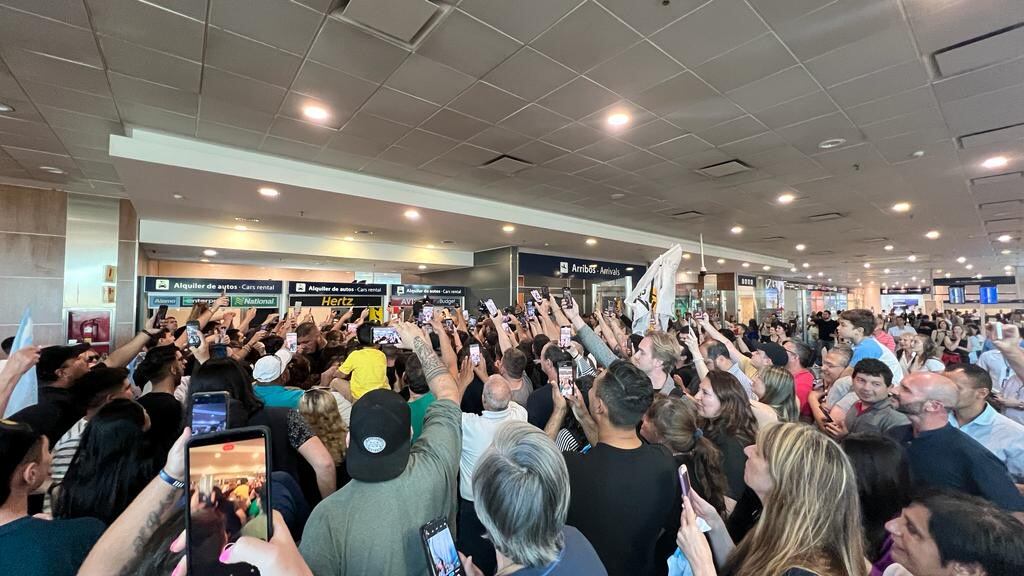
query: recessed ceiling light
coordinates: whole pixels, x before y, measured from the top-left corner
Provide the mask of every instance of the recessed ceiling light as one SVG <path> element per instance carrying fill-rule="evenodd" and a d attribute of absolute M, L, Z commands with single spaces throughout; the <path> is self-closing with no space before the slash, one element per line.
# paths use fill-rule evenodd
<path fill-rule="evenodd" d="M 49 166 L 40 166 L 39 169 L 41 171 L 53 174 L 63 174 L 66 172 L 62 169 L 57 167 Z"/>
<path fill-rule="evenodd" d="M 1010 265 L 1006 265 L 1005 267 L 1004 265 L 1004 270 L 1006 270 L 1008 271 L 1013 269 L 1014 268 Z"/>
<path fill-rule="evenodd" d="M 435 249 L 435 245 L 433 244 L 427 244 L 426 247 L 428 249 Z"/>
<path fill-rule="evenodd" d="M 794 247 L 798 251 L 802 251 L 806 249 L 806 245 L 804 244 L 798 244 Z"/>
<path fill-rule="evenodd" d="M 964 267 L 968 270 L 972 270 L 973 268 L 973 264 L 968 264 Z"/>
<path fill-rule="evenodd" d="M 827 278 L 828 283 L 829 282 L 831 282 L 834 280 L 831 278 Z"/>
<path fill-rule="evenodd" d="M 795 199 L 795 195 L 791 193 L 784 193 L 777 197 L 777 202 L 780 204 L 788 204 L 792 203 Z"/>
<path fill-rule="evenodd" d="M 248 229 L 246 226 L 242 225 L 235 225 L 234 228 L 237 231 L 247 231 Z"/>
<path fill-rule="evenodd" d="M 692 255 L 689 253 L 683 253 L 682 256 L 682 258 L 687 260 L 691 259 Z"/>
<path fill-rule="evenodd" d="M 199 262 L 208 263 L 211 261 L 207 258 L 201 258 Z"/>
<path fill-rule="evenodd" d="M 889 267 L 882 270 L 884 274 L 888 274 L 890 271 Z"/>
<path fill-rule="evenodd" d="M 585 240 L 585 242 L 586 244 L 592 246 L 597 244 L 597 240 L 593 238 L 589 238 Z"/>
<path fill-rule="evenodd" d="M 1003 255 L 1007 255 L 1011 254 L 1011 250 L 1008 249 L 1004 249 L 999 252 Z"/>
<path fill-rule="evenodd" d="M 217 255 L 217 251 L 212 249 L 206 249 L 202 252 L 205 256 L 212 257 Z"/>
<path fill-rule="evenodd" d="M 863 267 L 867 269 L 867 268 L 871 268 L 871 264 L 867 262 L 866 261 L 863 265 Z"/>
<path fill-rule="evenodd" d="M 747 268 L 751 265 L 747 262 L 743 262 L 741 265 L 742 267 Z"/>
<path fill-rule="evenodd" d="M 1000 235 L 997 239 L 999 242 L 1006 243 L 1010 242 L 1013 239 L 1011 235 L 1007 234 L 1002 234 L 1004 235 Z"/>
<path fill-rule="evenodd" d="M 15 111 L 14 107 L 8 104 L 1 102 L 0 103 L 0 113 L 7 113 Z"/>
<path fill-rule="evenodd" d="M 267 187 L 261 187 L 258 191 L 262 196 L 270 198 L 274 198 L 279 196 L 279 192 L 275 188 Z"/>
<path fill-rule="evenodd" d="M 771 270 L 771 266 L 767 265 L 765 265 L 761 268 L 765 271 L 767 271 Z"/>
<path fill-rule="evenodd" d="M 846 142 L 846 139 L 842 138 L 832 138 L 823 141 L 819 143 L 819 148 L 824 149 L 829 149 L 834 148 L 840 146 Z"/>
<path fill-rule="evenodd" d="M 896 212 L 905 212 L 909 211 L 911 207 L 910 203 L 906 202 L 900 202 L 893 205 L 891 209 Z"/>
<path fill-rule="evenodd" d="M 330 115 L 326 109 L 320 106 L 312 105 L 308 105 L 303 107 L 302 111 L 304 116 L 309 119 L 316 121 L 322 121 L 327 119 Z"/>
<path fill-rule="evenodd" d="M 824 276 L 824 273 L 822 272 L 818 272 L 817 276 L 822 277 Z"/>
<path fill-rule="evenodd" d="M 934 273 L 940 274 L 944 271 L 942 269 L 938 269 L 934 271 L 936 272 Z"/>
<path fill-rule="evenodd" d="M 814 277 L 811 275 L 807 275 L 806 277 L 807 279 L 811 279 Z"/>
<path fill-rule="evenodd" d="M 792 267 L 790 270 L 791 273 L 794 273 L 798 271 L 799 270 L 795 267 Z"/>
<path fill-rule="evenodd" d="M 950 278 L 951 276 L 951 274 L 947 272 L 947 273 L 944 274 L 945 279 L 946 278 Z"/>
<path fill-rule="evenodd" d="M 966 262 L 966 257 L 962 256 L 961 256 L 956 259 L 956 260 L 958 263 L 962 263 L 961 264 Z"/>
<path fill-rule="evenodd" d="M 882 248 L 886 251 L 892 251 L 894 248 L 894 246 L 890 244 L 888 245 L 886 245 Z"/>
<path fill-rule="evenodd" d="M 623 113 L 614 113 L 609 115 L 607 119 L 608 124 L 612 126 L 622 126 L 630 122 L 630 115 Z"/>
<path fill-rule="evenodd" d="M 810 264 L 806 262 L 805 261 L 802 265 L 803 268 L 809 268 L 810 266 Z"/>
<path fill-rule="evenodd" d="M 989 169 L 1005 167 L 1008 163 L 1008 159 L 1004 156 L 996 156 L 987 159 L 982 162 L 982 167 Z"/>
<path fill-rule="evenodd" d="M 183 195 L 179 194 L 173 194 L 172 197 L 177 200 L 180 200 L 185 198 Z"/>
<path fill-rule="evenodd" d="M 411 220 L 417 220 L 420 218 L 420 214 L 417 210 L 409 209 L 404 212 L 404 218 Z"/>
<path fill-rule="evenodd" d="M 916 276 L 912 276 L 911 280 L 916 282 L 917 278 Z"/>
<path fill-rule="evenodd" d="M 735 226 L 730 229 L 731 234 L 739 234 L 743 232 L 743 227 L 741 226 Z"/>
<path fill-rule="evenodd" d="M 934 240 L 940 237 L 940 232 L 936 230 L 933 230 L 929 231 L 925 234 L 926 238 Z"/>
<path fill-rule="evenodd" d="M 634 267 L 630 266 L 625 268 L 625 271 L 629 272 L 634 270 Z"/>
<path fill-rule="evenodd" d="M 615 200 L 621 199 L 625 197 L 625 194 L 621 193 L 613 193 L 615 194 L 611 194 L 610 199 Z"/>
<path fill-rule="evenodd" d="M 721 265 L 726 263 L 726 260 L 721 258 L 718 258 L 716 262 Z"/>
<path fill-rule="evenodd" d="M 426 265 L 420 264 L 418 267 L 419 270 L 424 270 L 428 267 Z"/>
<path fill-rule="evenodd" d="M 348 241 L 354 241 L 355 239 L 354 237 L 350 236 L 345 236 L 343 239 L 343 240 Z"/>
<path fill-rule="evenodd" d="M 919 158 L 924 156 L 926 151 L 922 150 L 918 150 L 913 152 L 911 155 L 914 158 Z"/>
<path fill-rule="evenodd" d="M 512 225 L 503 225 L 502 230 L 506 233 L 511 233 L 515 231 L 515 227 Z"/>
<path fill-rule="evenodd" d="M 912 254 L 907 257 L 908 261 L 913 262 L 915 262 L 917 258 L 916 255 L 915 255 Z"/>
<path fill-rule="evenodd" d="M 980 273 L 975 276 L 976 278 L 980 279 L 984 276 Z"/>

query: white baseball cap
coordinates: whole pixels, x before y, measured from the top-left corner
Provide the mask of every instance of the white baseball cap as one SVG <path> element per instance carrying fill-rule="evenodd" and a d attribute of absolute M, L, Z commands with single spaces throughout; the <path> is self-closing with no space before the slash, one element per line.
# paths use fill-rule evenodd
<path fill-rule="evenodd" d="M 253 370 L 253 377 L 257 382 L 268 383 L 275 381 L 283 374 L 292 358 L 291 352 L 287 348 L 281 347 L 276 354 L 263 356 L 255 364 Z"/>

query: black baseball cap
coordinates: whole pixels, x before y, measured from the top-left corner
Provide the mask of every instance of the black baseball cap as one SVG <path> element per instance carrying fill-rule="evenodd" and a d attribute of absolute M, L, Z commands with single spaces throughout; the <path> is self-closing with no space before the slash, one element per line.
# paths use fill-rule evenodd
<path fill-rule="evenodd" d="M 0 419 L 0 503 L 5 502 L 9 496 L 9 481 L 15 470 L 22 462 L 27 454 L 43 435 L 34 432 L 30 425 L 13 421 Z"/>
<path fill-rule="evenodd" d="M 351 478 L 365 482 L 382 482 L 401 476 L 408 463 L 411 441 L 411 418 L 409 406 L 401 396 L 390 390 L 376 389 L 365 394 L 353 405 L 350 420 L 350 441 L 346 461 L 347 470 Z"/>
<path fill-rule="evenodd" d="M 784 347 L 776 343 L 771 342 L 759 343 L 755 342 L 749 347 L 753 350 L 760 350 L 764 352 L 766 356 L 770 359 L 773 365 L 779 367 L 785 367 L 788 363 L 788 355 Z"/>
<path fill-rule="evenodd" d="M 60 369 L 67 360 L 77 357 L 90 348 L 89 343 L 80 343 L 80 344 L 64 346 L 65 345 L 51 346 L 42 349 L 40 353 L 40 358 L 36 368 L 37 377 L 40 381 L 49 382 L 57 381 L 58 377 L 56 371 Z"/>

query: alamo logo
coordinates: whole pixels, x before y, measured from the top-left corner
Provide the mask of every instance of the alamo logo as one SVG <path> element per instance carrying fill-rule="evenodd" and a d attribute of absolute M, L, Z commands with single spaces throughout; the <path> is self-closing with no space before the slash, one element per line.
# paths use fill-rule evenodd
<path fill-rule="evenodd" d="M 169 279 L 157 279 L 155 282 L 155 290 L 169 290 Z"/>
<path fill-rule="evenodd" d="M 567 274 L 569 271 L 569 266 L 568 262 L 559 262 L 559 272 L 563 274 Z"/>
<path fill-rule="evenodd" d="M 306 292 L 306 284 L 301 282 L 297 283 L 296 284 L 295 288 L 296 292 L 298 292 L 302 293 Z"/>

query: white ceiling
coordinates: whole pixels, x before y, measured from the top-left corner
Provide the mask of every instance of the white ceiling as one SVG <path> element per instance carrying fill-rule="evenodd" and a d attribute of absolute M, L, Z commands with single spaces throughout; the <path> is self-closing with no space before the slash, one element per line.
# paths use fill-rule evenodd
<path fill-rule="evenodd" d="M 967 275 L 954 258 L 967 255 L 975 273 L 1001 273 L 1003 264 L 1019 264 L 1024 220 L 1024 129 L 997 130 L 1024 123 L 1024 2 L 1017 0 L 677 0 L 467 0 L 442 2 L 432 30 L 408 44 L 386 41 L 354 26 L 332 0 L 0 0 L 0 100 L 17 109 L 0 117 L 0 178 L 44 182 L 71 190 L 134 197 L 145 192 L 128 187 L 107 153 L 108 136 L 132 124 L 518 205 L 533 204 L 568 215 L 684 238 L 703 232 L 708 242 L 811 264 L 808 270 L 850 284 L 857 278 L 903 279 L 941 269 Z M 351 2 L 362 21 L 394 31 L 404 30 L 425 1 Z M 511 178 L 476 167 L 503 152 L 537 164 Z M 700 176 L 693 169 L 736 158 L 753 169 L 717 180 Z M 317 102 L 333 113 L 325 126 L 303 122 L 300 109 Z M 630 113 L 632 124 L 615 132 L 604 121 L 612 110 Z M 1006 167 L 985 170 L 979 163 L 996 154 L 1009 159 Z M 913 204 L 910 214 L 894 214 L 889 207 L 900 200 Z M 696 210 L 704 216 L 683 223 L 669 215 Z M 1005 174 L 1001 181 L 970 185 L 971 178 Z M 774 202 L 783 191 L 798 196 L 790 207 Z M 841 219 L 815 223 L 807 218 L 831 211 Z M 820 141 L 845 138 L 839 148 L 822 150 Z M 384 19 L 384 5 L 409 8 Z M 41 172 L 40 165 L 63 168 L 65 176 Z M 931 228 L 942 231 L 939 240 L 924 239 Z M 1007 245 L 994 240 L 1004 232 L 1014 238 Z"/>

